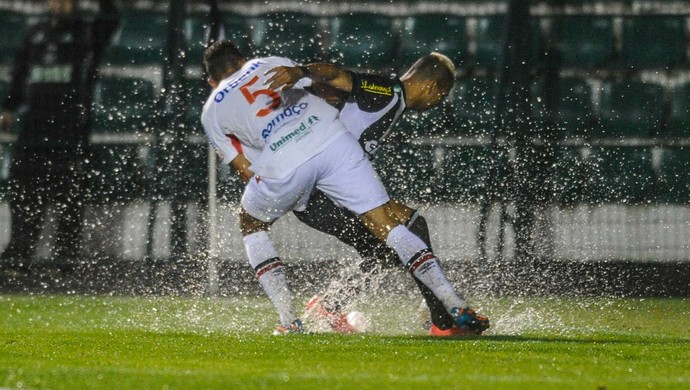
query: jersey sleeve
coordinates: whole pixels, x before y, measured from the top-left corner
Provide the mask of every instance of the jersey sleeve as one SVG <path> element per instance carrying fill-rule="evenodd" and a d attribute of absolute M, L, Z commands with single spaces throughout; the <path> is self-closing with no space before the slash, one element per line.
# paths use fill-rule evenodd
<path fill-rule="evenodd" d="M 387 106 L 392 100 L 397 99 L 399 94 L 395 87 L 399 80 L 389 78 L 374 74 L 352 72 L 352 92 L 347 100 L 357 104 L 360 109 L 365 112 L 375 112 L 380 110 Z"/>
<path fill-rule="evenodd" d="M 371 159 L 384 143 L 394 126 L 405 110 L 404 89 L 398 78 L 388 78 L 371 74 L 363 74 L 352 72 L 353 86 L 352 92 L 347 96 L 346 101 L 341 110 L 341 118 L 351 133 L 356 136 L 364 151 L 365 151 Z"/>
<path fill-rule="evenodd" d="M 223 164 L 229 164 L 234 158 L 243 153 L 242 145 L 236 137 L 232 135 L 228 135 L 223 132 L 205 116 L 202 116 L 202 123 L 209 142 L 221 159 Z"/>

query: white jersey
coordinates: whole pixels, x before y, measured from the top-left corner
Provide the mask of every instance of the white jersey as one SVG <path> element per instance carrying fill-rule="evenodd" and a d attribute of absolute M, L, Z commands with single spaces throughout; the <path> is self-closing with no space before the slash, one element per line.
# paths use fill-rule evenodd
<path fill-rule="evenodd" d="M 340 134 L 347 130 L 338 119 L 339 112 L 323 100 L 303 90 L 309 81 L 304 79 L 289 90 L 281 92 L 268 89 L 263 83 L 272 75 L 264 75 L 267 71 L 277 66 L 296 66 L 294 62 L 286 58 L 276 57 L 249 59 L 242 68 L 221 82 L 211 94 L 204 107 L 202 115 L 202 124 L 211 143 L 226 165 L 242 152 L 252 164 L 250 168 L 258 177 L 283 178 L 324 149 Z"/>

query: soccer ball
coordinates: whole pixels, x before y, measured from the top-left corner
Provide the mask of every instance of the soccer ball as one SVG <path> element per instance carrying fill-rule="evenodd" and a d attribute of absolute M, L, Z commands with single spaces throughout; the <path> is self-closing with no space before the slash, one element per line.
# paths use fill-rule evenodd
<path fill-rule="evenodd" d="M 347 316 L 347 320 L 349 324 L 359 332 L 366 332 L 369 326 L 369 322 L 363 312 L 357 311 L 351 311 Z"/>

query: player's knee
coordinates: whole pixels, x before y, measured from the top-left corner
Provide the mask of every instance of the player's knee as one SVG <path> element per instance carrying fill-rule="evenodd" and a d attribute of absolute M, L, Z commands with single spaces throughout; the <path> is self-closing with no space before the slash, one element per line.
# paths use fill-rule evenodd
<path fill-rule="evenodd" d="M 261 221 L 257 219 L 250 215 L 242 208 L 240 211 L 240 230 L 242 235 L 245 236 L 262 231 L 268 231 L 271 225 L 271 223 Z"/>
<path fill-rule="evenodd" d="M 396 220 L 403 224 L 409 221 L 417 212 L 416 210 L 396 200 L 390 200 L 389 204 L 391 212 Z"/>
<path fill-rule="evenodd" d="M 381 241 L 385 242 L 390 231 L 400 224 L 394 216 L 394 215 L 388 202 L 367 212 L 361 215 L 360 214 L 360 219 L 370 232 L 371 232 Z"/>
<path fill-rule="evenodd" d="M 430 235 L 427 222 L 424 217 L 415 210 L 406 225 L 410 231 L 421 239 L 426 244 L 431 248 Z"/>

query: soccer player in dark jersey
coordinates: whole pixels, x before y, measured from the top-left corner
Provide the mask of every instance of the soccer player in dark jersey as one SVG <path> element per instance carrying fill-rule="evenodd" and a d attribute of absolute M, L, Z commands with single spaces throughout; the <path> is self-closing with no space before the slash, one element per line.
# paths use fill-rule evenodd
<path fill-rule="evenodd" d="M 11 233 L 10 242 L 0 257 L 0 267 L 25 272 L 29 269 L 43 223 L 47 206 L 52 206 L 59 214 L 53 257 L 61 268 L 80 255 L 83 213 L 86 194 L 87 165 L 90 152 L 89 139 L 91 128 L 93 93 L 99 62 L 118 25 L 118 9 L 112 0 L 99 0 L 99 13 L 90 21 L 77 14 L 78 0 L 48 0 L 47 4 L 50 12 L 47 19 L 30 28 L 16 57 L 8 94 L 2 104 L 1 121 L 3 132 L 8 127 L 18 109 L 26 105 L 26 114 L 14 146 L 10 170 L 10 191 Z"/>
<path fill-rule="evenodd" d="M 373 158 L 382 145 L 403 113 L 409 110 L 421 112 L 436 106 L 448 95 L 454 83 L 455 67 L 449 58 L 439 53 L 433 53 L 419 59 L 399 78 L 389 78 L 374 74 L 352 72 L 330 63 L 317 63 L 294 67 L 281 67 L 273 69 L 274 74 L 267 85 L 272 89 L 289 88 L 305 76 L 314 82 L 312 88 L 315 93 L 340 108 L 341 118 L 350 131 L 357 136 L 363 149 Z M 363 260 L 360 266 L 365 275 L 375 271 L 377 263 L 392 267 L 400 264 L 395 253 L 379 242 L 364 226 L 354 214 L 335 204 L 322 193 L 315 190 L 305 211 L 294 213 L 302 222 L 315 229 L 336 237 L 346 244 L 355 248 Z M 308 306 L 326 316 L 334 330 L 342 332 L 354 332 L 341 310 L 357 291 L 357 284 L 349 280 L 339 291 L 310 301 Z M 453 322 L 440 300 L 423 284 L 414 278 L 430 310 L 432 324 L 429 333 L 435 336 L 450 336 L 464 333 Z M 425 219 L 417 211 L 397 202 L 392 202 L 396 218 L 431 247 L 429 231 Z"/>

